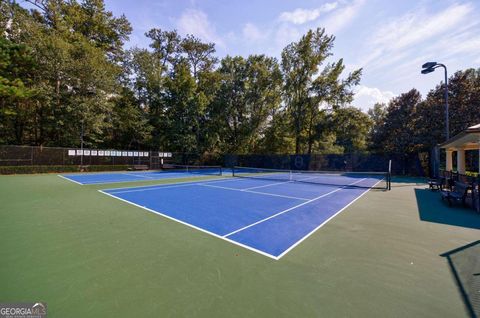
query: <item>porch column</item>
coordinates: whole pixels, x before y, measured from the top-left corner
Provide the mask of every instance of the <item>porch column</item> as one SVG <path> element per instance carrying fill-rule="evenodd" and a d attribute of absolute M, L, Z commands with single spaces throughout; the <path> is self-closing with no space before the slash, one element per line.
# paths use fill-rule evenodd
<path fill-rule="evenodd" d="M 446 171 L 452 171 L 453 167 L 452 166 L 452 152 L 454 151 L 450 150 L 446 150 Z"/>
<path fill-rule="evenodd" d="M 461 174 L 465 174 L 465 150 L 460 148 L 460 149 L 457 150 L 457 172 Z"/>

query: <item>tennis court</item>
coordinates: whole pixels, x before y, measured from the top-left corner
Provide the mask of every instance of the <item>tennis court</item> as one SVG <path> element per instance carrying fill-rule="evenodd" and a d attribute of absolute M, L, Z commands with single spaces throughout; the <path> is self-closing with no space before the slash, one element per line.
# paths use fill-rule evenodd
<path fill-rule="evenodd" d="M 450 208 L 420 179 L 394 178 L 391 191 L 368 189 L 377 181 L 375 188 L 383 188 L 378 176 L 363 180 L 364 176 L 338 176 L 334 187 L 329 177 L 299 181 L 294 180 L 314 177 L 268 172 L 252 178 L 253 170 L 245 178 L 160 180 L 148 186 L 146 182 L 129 184 L 81 186 L 51 174 L 0 176 L 2 257 L 0 299 L 13 302 L 22 299 L 40 299 L 48 303 L 53 316 L 66 317 L 155 316 L 184 317 L 316 317 L 320 316 L 375 317 L 468 317 L 464 303 L 471 298 L 475 310 L 476 289 L 470 284 L 479 272 L 472 262 L 475 258 L 480 226 L 477 212 L 459 207 Z M 225 238 L 223 236 L 271 216 L 271 218 Z M 328 215 L 335 216 L 324 226 L 307 236 L 328 219 Z M 120 199 L 115 199 L 97 190 L 114 187 L 106 192 Z M 143 210 L 134 203 L 162 214 L 166 217 Z M 465 293 L 460 293 L 457 280 L 464 286 Z M 359 182 L 346 187 L 339 184 Z"/>
<path fill-rule="evenodd" d="M 240 177 L 217 180 L 185 183 L 180 184 L 101 190 L 105 194 L 163 216 L 272 258 L 279 259 L 345 208 L 373 187 L 387 189 L 388 175 L 380 173 L 336 174 L 314 173 L 247 168 L 238 168 L 233 170 L 233 176 Z"/>
<path fill-rule="evenodd" d="M 222 168 L 219 166 L 199 166 L 177 165 L 171 165 L 170 169 L 158 171 L 145 171 L 123 172 L 101 173 L 92 173 L 70 174 L 59 175 L 59 176 L 68 180 L 82 185 L 116 183 L 124 182 L 147 181 L 182 178 L 191 178 L 197 176 L 222 176 Z"/>

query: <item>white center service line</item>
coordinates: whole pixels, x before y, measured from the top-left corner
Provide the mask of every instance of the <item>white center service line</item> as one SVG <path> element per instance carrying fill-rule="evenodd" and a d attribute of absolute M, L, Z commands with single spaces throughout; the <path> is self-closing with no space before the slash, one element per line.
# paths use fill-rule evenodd
<path fill-rule="evenodd" d="M 137 177 L 150 179 L 154 179 L 154 177 L 147 176 L 143 175 L 134 174 L 130 173 L 121 173 L 122 175 L 133 176 Z"/>
<path fill-rule="evenodd" d="M 236 230 L 223 236 L 223 237 L 227 237 L 251 227 L 264 222 L 280 215 L 288 212 L 297 208 L 315 201 L 334 193 L 339 191 L 347 187 L 355 184 L 367 179 L 368 178 L 364 178 L 337 189 L 329 192 L 317 197 L 302 203 L 287 209 L 277 213 L 269 217 L 263 219 L 251 224 Z"/>
<path fill-rule="evenodd" d="M 249 190 L 261 188 L 273 186 L 282 184 L 294 182 L 291 180 L 287 181 L 286 181 L 275 183 L 259 186 L 251 187 L 243 189 L 241 190 L 243 191 L 247 191 Z"/>
<path fill-rule="evenodd" d="M 196 184 L 198 185 L 208 187 L 216 188 L 234 191 L 240 192 L 244 192 L 257 194 L 269 196 L 281 197 L 286 198 L 307 201 L 311 199 L 306 198 L 290 196 L 262 192 L 246 190 L 247 189 L 241 189 L 226 187 L 218 186 L 207 184 Z"/>

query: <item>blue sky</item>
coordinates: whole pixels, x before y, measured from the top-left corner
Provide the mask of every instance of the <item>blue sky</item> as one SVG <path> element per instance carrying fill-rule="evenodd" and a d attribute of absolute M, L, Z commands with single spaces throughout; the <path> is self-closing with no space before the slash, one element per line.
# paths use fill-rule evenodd
<path fill-rule="evenodd" d="M 431 60 L 446 63 L 450 74 L 457 70 L 473 67 L 480 68 L 480 4 L 479 0 L 465 1 L 437 0 L 398 1 L 378 0 L 329 0 L 325 1 L 303 0 L 267 0 L 263 1 L 211 0 L 186 0 L 166 1 L 138 0 L 134 1 L 120 0 L 106 0 L 107 9 L 113 11 L 115 15 L 125 14 L 132 24 L 134 30 L 127 46 L 148 47 L 149 41 L 143 34 L 154 27 L 166 30 L 176 29 L 182 34 L 192 34 L 206 41 L 215 42 L 218 56 L 233 55 L 265 54 L 279 57 L 283 47 L 301 37 L 310 28 L 325 27 L 328 33 L 336 35 L 333 59 L 344 58 L 348 71 L 361 67 L 364 71 L 361 84 L 356 90 L 355 106 L 367 109 L 377 101 L 386 102 L 392 97 L 415 87 L 424 95 L 444 78 L 441 69 L 427 75 L 420 75 L 420 65 Z"/>

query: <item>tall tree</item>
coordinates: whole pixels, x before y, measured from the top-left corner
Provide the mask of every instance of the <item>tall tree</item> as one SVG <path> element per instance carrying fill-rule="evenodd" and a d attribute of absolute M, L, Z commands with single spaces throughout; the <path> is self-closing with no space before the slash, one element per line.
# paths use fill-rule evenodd
<path fill-rule="evenodd" d="M 480 123 L 480 113 L 477 108 L 480 103 L 480 70 L 469 69 L 457 72 L 449 78 L 449 106 L 450 136 L 454 136 L 470 126 Z M 429 92 L 425 101 L 418 105 L 416 117 L 416 141 L 423 149 L 427 150 L 444 141 L 446 137 L 445 128 L 445 112 L 444 89 L 443 82 Z"/>
<path fill-rule="evenodd" d="M 5 38 L 0 37 L 0 142 L 13 143 L 20 144 L 24 142 L 23 138 L 25 126 L 29 121 L 32 114 L 29 101 L 35 94 L 35 90 L 32 85 L 32 73 L 35 66 L 34 63 L 31 50 L 26 45 L 14 43 Z"/>
<path fill-rule="evenodd" d="M 110 123 L 107 119 L 111 114 L 113 107 L 111 99 L 118 91 L 118 79 L 122 70 L 117 63 L 121 57 L 123 43 L 127 38 L 131 28 L 124 17 L 116 19 L 110 12 L 105 10 L 103 1 L 85 1 L 79 4 L 75 1 L 45 0 L 43 1 L 30 1 L 36 8 L 29 12 L 19 8 L 15 3 L 0 6 L 3 12 L 6 7 L 11 13 L 5 31 L 11 41 L 30 47 L 36 68 L 30 75 L 34 79 L 35 97 L 29 99 L 29 109 L 33 112 L 28 121 L 16 122 L 17 127 L 28 126 L 30 129 L 24 129 L 19 139 L 36 144 L 53 145 L 70 145 L 78 144 L 82 123 L 86 130 L 86 142 L 93 145 L 100 144 L 105 141 L 104 134 Z"/>
<path fill-rule="evenodd" d="M 373 107 L 368 110 L 368 114 L 373 123 L 370 133 L 370 148 L 375 148 L 375 145 L 380 144 L 383 132 L 383 127 L 385 123 L 385 119 L 387 114 L 387 105 L 382 103 L 376 103 Z"/>
<path fill-rule="evenodd" d="M 147 114 L 145 110 L 134 96 L 134 93 L 127 88 L 123 88 L 120 94 L 113 99 L 114 105 L 112 116 L 107 119 L 112 122 L 111 123 L 109 131 L 109 139 L 107 142 L 108 146 L 115 148 L 140 149 L 147 148 L 150 142 L 151 132 L 153 127 L 149 124 Z"/>
<path fill-rule="evenodd" d="M 389 102 L 383 126 L 379 129 L 375 146 L 376 148 L 386 152 L 406 154 L 414 152 L 418 148 L 418 144 L 415 139 L 416 117 L 416 111 L 418 106 L 421 101 L 421 94 L 415 89 L 413 89 L 408 92 L 400 95 Z"/>
<path fill-rule="evenodd" d="M 267 128 L 268 120 L 275 110 L 280 106 L 281 96 L 281 74 L 276 60 L 262 55 L 253 55 L 245 59 L 241 57 L 227 57 L 222 60 L 218 72 L 221 76 L 221 84 L 215 100 L 212 113 L 219 128 L 218 132 L 222 140 L 222 149 L 227 152 L 238 152 L 243 153 L 253 151 Z"/>
<path fill-rule="evenodd" d="M 195 79 L 198 80 L 199 72 L 211 71 L 218 59 L 212 55 L 215 53 L 215 43 L 204 43 L 199 39 L 192 35 L 188 35 L 180 42 L 181 50 L 186 56 L 186 58 L 191 66 L 192 70 L 192 74 Z"/>
<path fill-rule="evenodd" d="M 343 152 L 350 153 L 367 150 L 368 144 L 368 139 L 373 123 L 369 116 L 360 110 L 354 107 L 347 107 L 343 108 L 340 108 L 333 112 L 327 116 L 327 121 L 329 129 L 326 131 L 333 132 L 336 138 L 335 145 L 342 148 Z M 326 130 L 320 129 L 320 134 Z"/>
<path fill-rule="evenodd" d="M 191 35 L 187 35 L 181 42 L 180 46 L 182 55 L 190 66 L 191 73 L 196 82 L 195 99 L 196 111 L 192 114 L 196 139 L 196 152 L 201 153 L 210 147 L 206 144 L 209 138 L 207 134 L 208 132 L 207 126 L 209 118 L 208 109 L 208 105 L 212 103 L 217 89 L 219 85 L 214 82 L 219 77 L 214 75 L 213 71 L 218 59 L 214 56 L 215 50 L 215 43 L 204 43 L 199 39 Z"/>
<path fill-rule="evenodd" d="M 361 70 L 354 71 L 344 80 L 340 80 L 341 74 L 345 68 L 341 59 L 337 63 L 328 64 L 320 71 L 320 67 L 325 63 L 326 59 L 332 55 L 331 51 L 335 37 L 326 34 L 324 29 L 319 28 L 314 31 L 310 30 L 297 42 L 289 44 L 282 52 L 282 70 L 284 78 L 284 98 L 291 120 L 295 138 L 295 150 L 297 154 L 305 150 L 311 154 L 314 137 L 314 132 L 320 118 L 320 108 L 324 103 L 336 107 L 352 100 L 353 93 L 350 88 L 359 83 Z M 305 142 L 308 147 L 305 149 Z"/>
<path fill-rule="evenodd" d="M 175 64 L 170 78 L 166 81 L 166 92 L 165 96 L 166 114 L 165 118 L 167 122 L 166 124 L 167 128 L 164 132 L 168 139 L 167 144 L 169 150 L 178 152 L 189 153 L 195 152 L 196 148 L 196 129 L 198 129 L 196 118 L 198 111 L 198 104 L 195 99 L 196 87 L 196 83 L 190 71 L 189 65 L 186 60 L 182 60 Z"/>

